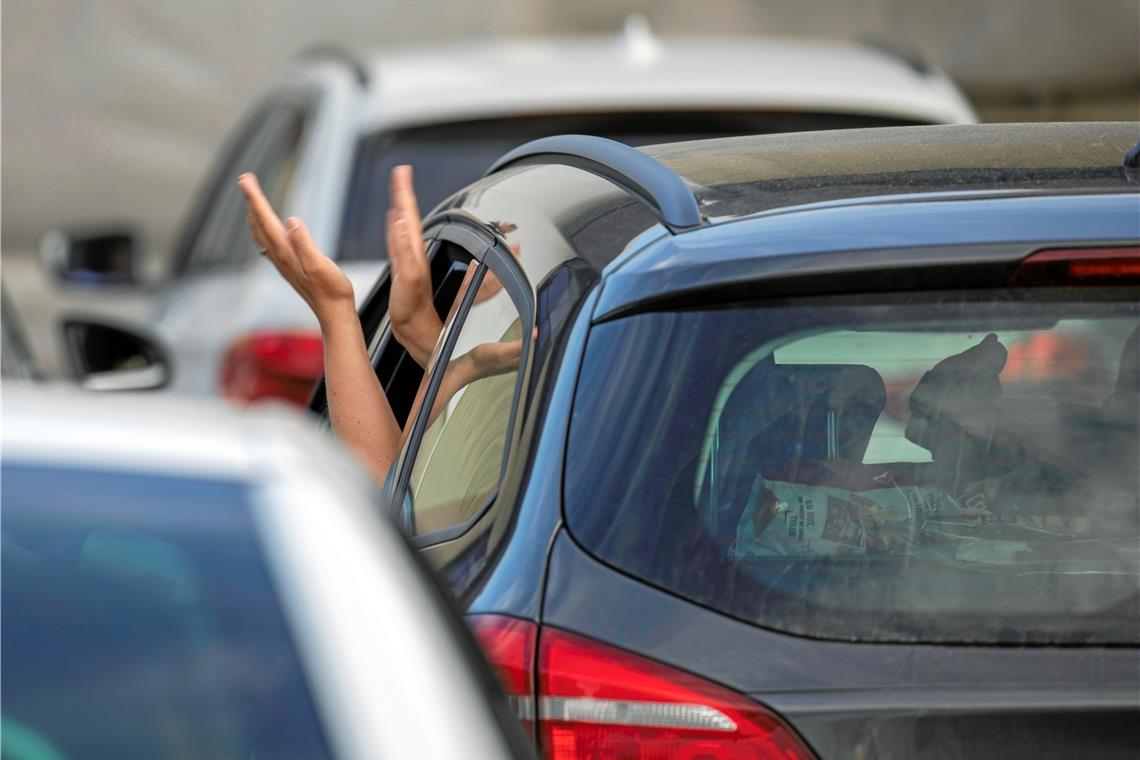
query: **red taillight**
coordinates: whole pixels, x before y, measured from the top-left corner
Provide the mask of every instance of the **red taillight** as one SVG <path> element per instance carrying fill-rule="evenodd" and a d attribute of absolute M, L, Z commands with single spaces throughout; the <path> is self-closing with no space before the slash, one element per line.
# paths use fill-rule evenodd
<path fill-rule="evenodd" d="M 698 677 L 624 651 L 557 629 L 543 628 L 538 636 L 537 688 L 532 687 L 536 628 L 532 623 L 495 616 L 474 616 L 468 621 L 524 719 L 531 717 L 536 696 L 539 733 L 543 756 L 552 760 L 645 760 L 663 758 L 714 760 L 809 760 L 813 755 L 782 719 L 742 695 Z"/>
<path fill-rule="evenodd" d="M 1015 286 L 1061 286 L 1131 284 L 1140 281 L 1140 247 L 1115 247 L 1111 248 L 1054 249 L 1039 251 L 1023 259 L 1009 282 Z"/>
<path fill-rule="evenodd" d="M 248 402 L 272 398 L 287 400 L 301 405 L 305 404 L 323 370 L 323 343 L 319 332 L 258 332 L 241 338 L 231 345 L 223 360 L 220 379 L 222 392 L 227 398 Z"/>
<path fill-rule="evenodd" d="M 656 662 L 556 629 L 543 629 L 540 640 L 538 685 L 540 730 L 543 749 L 552 760 L 587 758 L 641 759 L 658 758 L 696 759 L 745 758 L 752 760 L 805 760 L 813 755 L 777 716 L 740 694 Z"/>
<path fill-rule="evenodd" d="M 534 705 L 534 657 L 536 642 L 536 627 L 533 623 L 519 619 L 494 615 L 475 615 L 467 617 L 467 622 L 487 659 L 493 666 L 507 695 L 529 735 L 533 735 Z"/>

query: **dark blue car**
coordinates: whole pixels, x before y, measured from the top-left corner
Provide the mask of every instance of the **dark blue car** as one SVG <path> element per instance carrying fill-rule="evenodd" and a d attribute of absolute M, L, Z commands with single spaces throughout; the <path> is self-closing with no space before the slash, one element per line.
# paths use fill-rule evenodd
<path fill-rule="evenodd" d="M 543 753 L 552 758 L 1133 758 L 1140 745 L 1140 196 L 1139 124 L 924 126 L 687 142 L 640 151 L 589 137 L 550 138 L 518 148 L 425 219 L 438 309 L 446 327 L 425 373 L 390 336 L 386 318 L 387 282 L 380 281 L 361 312 L 376 372 L 411 434 L 390 476 L 389 506 L 448 580 Z M 474 366 L 480 379 L 464 385 L 453 370 Z"/>

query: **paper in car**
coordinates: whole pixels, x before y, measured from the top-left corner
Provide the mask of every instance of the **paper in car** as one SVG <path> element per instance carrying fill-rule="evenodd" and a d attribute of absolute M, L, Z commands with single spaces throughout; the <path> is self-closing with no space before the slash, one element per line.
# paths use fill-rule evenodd
<path fill-rule="evenodd" d="M 1004 515 L 995 508 L 1003 485 L 1000 477 L 973 483 L 957 499 L 936 486 L 893 486 L 857 491 L 836 487 L 767 480 L 757 476 L 738 525 L 734 554 L 739 558 L 751 556 L 833 556 L 909 554 L 933 551 L 941 558 L 965 562 L 1012 563 L 1033 550 L 1026 531 L 1035 531 L 1041 536 L 1071 536 L 1087 530 L 1087 520 L 1037 515 L 1023 517 Z"/>

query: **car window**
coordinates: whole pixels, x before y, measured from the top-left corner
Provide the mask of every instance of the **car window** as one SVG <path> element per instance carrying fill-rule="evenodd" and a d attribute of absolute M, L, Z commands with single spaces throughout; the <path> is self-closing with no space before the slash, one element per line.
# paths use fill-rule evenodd
<path fill-rule="evenodd" d="M 303 102 L 290 100 L 266 105 L 256 111 L 238 133 L 238 137 L 219 163 L 202 197 L 202 203 L 189 220 L 176 267 L 176 274 L 194 274 L 240 266 L 256 257 L 256 248 L 248 232 L 244 202 L 235 181 L 244 170 L 256 173 L 268 198 L 275 208 L 281 209 L 289 194 L 298 161 L 306 119 L 306 107 Z"/>
<path fill-rule="evenodd" d="M 1073 290 L 1048 298 L 1012 291 L 918 295 L 907 298 L 645 314 L 598 325 L 591 333 L 575 403 L 564 482 L 568 527 L 594 552 L 632 574 L 744 620 L 800 634 L 872 641 L 1136 643 L 1140 598 L 1140 488 L 1136 465 L 1140 450 L 1140 305 L 1126 292 Z"/>
<path fill-rule="evenodd" d="M 901 120 L 850 115 L 700 111 L 702 112 L 560 114 L 530 117 L 502 118 L 429 125 L 385 132 L 365 138 L 359 146 L 345 209 L 338 260 L 386 258 L 383 215 L 374 210 L 388 207 L 389 173 L 395 165 L 410 164 L 415 167 L 415 184 L 421 210 L 426 213 L 454 193 L 481 177 L 495 160 L 519 144 L 542 137 L 560 134 L 588 134 L 606 137 L 637 146 L 735 135 L 908 124 Z"/>
<path fill-rule="evenodd" d="M 4 757 L 112 757 L 126 760 L 158 757 L 291 758 L 331 756 L 256 530 L 248 490 L 238 483 L 4 465 L 2 618 L 4 663 L 2 698 Z"/>
<path fill-rule="evenodd" d="M 481 279 L 471 305 L 460 326 L 429 412 L 426 401 L 419 414 L 428 414 L 427 424 L 412 460 L 408 484 L 411 523 L 416 535 L 425 535 L 463 524 L 477 517 L 496 492 L 506 453 L 524 341 L 519 310 L 493 274 L 488 271 Z"/>

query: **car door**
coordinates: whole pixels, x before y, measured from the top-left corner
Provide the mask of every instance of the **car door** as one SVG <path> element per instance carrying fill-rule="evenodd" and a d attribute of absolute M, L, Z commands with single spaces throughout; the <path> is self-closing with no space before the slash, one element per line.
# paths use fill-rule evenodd
<path fill-rule="evenodd" d="M 380 285 L 361 318 L 376 325 L 372 343 L 374 365 L 399 418 L 406 416 L 407 441 L 389 476 L 388 503 L 415 542 L 453 585 L 460 585 L 485 542 L 492 512 L 510 505 L 495 505 L 498 486 L 518 436 L 521 419 L 522 389 L 531 359 L 535 321 L 533 290 L 504 241 L 489 227 L 465 215 L 447 214 L 429 222 L 427 231 L 435 276 L 436 303 L 445 324 L 436 348 L 414 391 L 409 382 L 417 375 L 408 364 L 412 362 L 376 314 L 386 295 Z"/>

